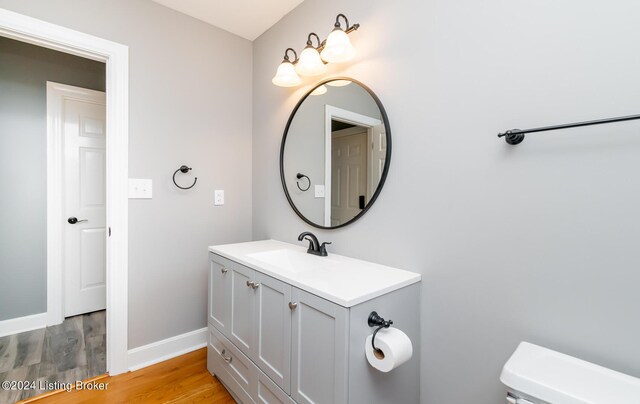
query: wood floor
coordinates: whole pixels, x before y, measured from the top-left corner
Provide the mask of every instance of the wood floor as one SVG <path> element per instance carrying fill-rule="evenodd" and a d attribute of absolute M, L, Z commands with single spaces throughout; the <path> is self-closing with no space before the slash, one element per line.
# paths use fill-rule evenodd
<path fill-rule="evenodd" d="M 8 336 L 0 337 L 0 382 L 11 381 L 25 381 L 37 383 L 37 387 L 33 389 L 17 390 L 0 389 L 0 404 L 11 403 L 45 393 L 50 389 L 41 387 L 43 383 L 57 382 L 62 383 L 72 383 L 78 380 L 85 380 L 106 373 L 106 319 L 105 310 L 67 318 L 61 324 Z"/>
<path fill-rule="evenodd" d="M 109 384 L 105 391 L 75 391 L 58 393 L 48 397 L 36 399 L 35 404 L 42 404 L 63 403 L 67 404 L 84 403 L 196 403 L 204 402 L 218 404 L 236 403 L 220 382 L 206 370 L 206 347 L 193 352 L 137 371 L 110 377 L 106 377 L 97 381 Z"/>

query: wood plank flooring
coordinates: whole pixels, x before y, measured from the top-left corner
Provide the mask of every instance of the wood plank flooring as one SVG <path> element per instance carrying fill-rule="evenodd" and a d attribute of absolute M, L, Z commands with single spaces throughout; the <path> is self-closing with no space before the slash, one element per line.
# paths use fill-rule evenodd
<path fill-rule="evenodd" d="M 207 350 L 204 348 L 137 371 L 101 379 L 96 382 L 108 383 L 107 389 L 103 391 L 75 391 L 58 393 L 44 398 L 36 399 L 35 404 L 49 404 L 62 403 L 66 404 L 87 403 L 150 403 L 197 403 L 230 404 L 235 402 L 231 396 L 217 379 L 210 374 L 206 368 Z"/>
<path fill-rule="evenodd" d="M 29 381 L 37 384 L 35 389 L 15 390 L 0 389 L 0 404 L 11 403 L 44 393 L 49 390 L 40 388 L 41 384 L 53 382 L 69 383 L 94 377 L 106 373 L 106 317 L 105 310 L 67 318 L 61 324 L 40 329 L 21 333 L 0 338 L 0 382 L 9 381 Z"/>

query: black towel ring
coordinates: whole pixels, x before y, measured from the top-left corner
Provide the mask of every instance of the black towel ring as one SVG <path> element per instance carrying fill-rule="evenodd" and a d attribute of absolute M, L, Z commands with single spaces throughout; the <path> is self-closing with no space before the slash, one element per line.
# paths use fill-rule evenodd
<path fill-rule="evenodd" d="M 368 325 L 371 327 L 377 326 L 377 327 L 372 336 L 372 340 L 371 341 L 374 352 L 379 350 L 375 345 L 375 338 L 377 333 L 383 328 L 389 328 L 393 323 L 392 319 L 387 321 L 385 319 L 378 315 L 376 311 L 372 311 L 369 316 L 368 321 Z"/>
<path fill-rule="evenodd" d="M 296 177 L 298 181 L 303 178 L 306 178 L 308 182 L 308 186 L 305 189 L 301 188 L 299 182 L 297 181 L 296 182 L 297 187 L 302 191 L 304 192 L 308 190 L 309 190 L 310 186 L 311 186 L 311 182 L 309 177 L 303 174 L 299 173 L 297 173 Z"/>
<path fill-rule="evenodd" d="M 190 189 L 195 186 L 195 185 L 197 181 L 197 177 L 196 176 L 192 185 L 188 187 L 183 187 L 177 184 L 175 178 L 176 174 L 179 172 L 186 173 L 190 170 L 192 170 L 192 168 L 185 166 L 187 165 L 183 165 L 175 171 L 173 175 L 173 182 L 176 186 L 177 187 L 184 190 Z"/>

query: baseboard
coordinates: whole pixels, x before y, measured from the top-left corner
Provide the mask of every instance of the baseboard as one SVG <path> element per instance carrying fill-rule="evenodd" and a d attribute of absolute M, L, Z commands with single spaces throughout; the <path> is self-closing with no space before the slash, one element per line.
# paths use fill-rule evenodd
<path fill-rule="evenodd" d="M 39 328 L 45 328 L 47 325 L 48 313 L 39 313 L 28 316 L 8 319 L 0 321 L 0 337 L 4 337 L 8 335 L 18 334 L 27 331 L 36 330 Z"/>
<path fill-rule="evenodd" d="M 44 313 L 41 313 L 17 318 L 0 321 L 0 337 L 38 329 L 47 327 L 48 313 Z"/>
<path fill-rule="evenodd" d="M 140 369 L 190 352 L 207 346 L 207 334 L 208 332 L 207 327 L 172 337 L 133 349 L 128 351 L 128 358 L 129 370 L 132 371 Z"/>

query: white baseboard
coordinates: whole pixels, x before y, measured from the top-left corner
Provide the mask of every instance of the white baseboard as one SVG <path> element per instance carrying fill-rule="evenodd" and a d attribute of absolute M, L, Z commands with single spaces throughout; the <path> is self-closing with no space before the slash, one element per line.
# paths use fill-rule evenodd
<path fill-rule="evenodd" d="M 41 313 L 12 319 L 0 321 L 0 337 L 38 329 L 47 327 L 48 313 L 44 313 Z"/>
<path fill-rule="evenodd" d="M 207 346 L 207 338 L 208 330 L 207 327 L 172 337 L 133 349 L 128 351 L 128 358 L 129 370 L 132 371 L 140 369 L 190 352 Z"/>

